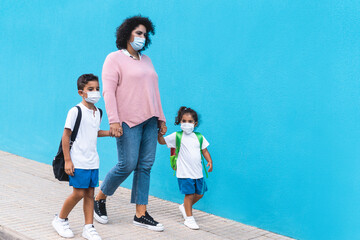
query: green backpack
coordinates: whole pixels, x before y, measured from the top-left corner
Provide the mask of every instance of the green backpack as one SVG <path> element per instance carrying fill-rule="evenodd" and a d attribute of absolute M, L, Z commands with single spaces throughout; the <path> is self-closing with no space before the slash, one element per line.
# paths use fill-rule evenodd
<path fill-rule="evenodd" d="M 177 165 L 177 161 L 179 150 L 180 152 L 181 141 L 183 133 L 183 131 L 178 131 L 180 132 L 176 132 L 176 136 L 175 140 L 176 144 L 176 148 L 171 148 L 170 161 L 171 168 L 174 170 L 174 176 L 175 174 Z M 204 161 L 204 159 L 202 153 L 202 148 L 203 138 L 202 134 L 198 132 L 194 132 L 198 139 L 200 144 L 200 152 L 202 160 L 202 164 L 207 178 L 208 178 L 208 175 Z"/>

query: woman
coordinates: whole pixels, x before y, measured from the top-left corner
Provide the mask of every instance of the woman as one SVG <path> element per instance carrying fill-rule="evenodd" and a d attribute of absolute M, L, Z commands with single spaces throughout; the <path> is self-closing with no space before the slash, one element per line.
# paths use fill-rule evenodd
<path fill-rule="evenodd" d="M 144 227 L 156 231 L 163 231 L 164 227 L 150 216 L 146 209 L 148 202 L 150 171 L 155 159 L 158 130 L 162 134 L 166 133 L 167 129 L 161 104 L 158 86 L 158 77 L 149 57 L 140 53 L 152 43 L 148 34 L 154 34 L 154 26 L 147 17 L 136 16 L 127 19 L 117 28 L 116 37 L 116 45 L 119 50 L 108 55 L 104 63 L 102 75 L 104 101 L 110 125 L 110 135 L 116 137 L 118 156 L 118 162 L 107 174 L 94 201 L 95 218 L 100 224 L 108 221 L 105 204 L 107 196 L 111 196 L 122 182 L 134 171 L 131 202 L 136 204 L 136 212 L 133 223 L 138 226 Z"/>

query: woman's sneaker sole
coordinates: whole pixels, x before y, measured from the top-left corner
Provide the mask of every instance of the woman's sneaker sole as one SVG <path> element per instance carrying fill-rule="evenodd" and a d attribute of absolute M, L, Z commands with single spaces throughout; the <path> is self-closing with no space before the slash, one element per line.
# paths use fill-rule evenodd
<path fill-rule="evenodd" d="M 133 221 L 133 224 L 136 226 L 142 227 L 147 229 L 155 231 L 160 231 L 158 232 L 164 231 L 164 226 L 153 226 L 145 224 L 140 223 L 135 221 Z"/>
<path fill-rule="evenodd" d="M 102 224 L 104 224 L 108 223 L 108 220 L 106 220 L 98 216 L 94 210 L 94 216 L 95 220 Z"/>

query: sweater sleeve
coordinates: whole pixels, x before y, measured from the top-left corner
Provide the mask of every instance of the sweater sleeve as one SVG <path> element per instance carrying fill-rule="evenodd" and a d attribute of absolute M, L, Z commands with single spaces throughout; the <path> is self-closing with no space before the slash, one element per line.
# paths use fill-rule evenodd
<path fill-rule="evenodd" d="M 114 60 L 113 60 L 111 55 L 108 55 L 104 63 L 102 73 L 103 93 L 105 104 L 105 106 L 108 118 L 110 124 L 113 123 L 120 123 L 117 105 L 116 92 L 117 87 L 119 83 L 120 74 L 119 73 L 120 70 Z"/>
<path fill-rule="evenodd" d="M 166 122 L 166 120 L 162 107 L 160 94 L 159 87 L 159 83 L 157 80 L 156 85 L 156 97 L 157 95 L 156 103 L 158 107 L 160 116 L 159 116 L 158 120 Z M 152 62 L 150 58 L 148 56 L 144 55 L 148 59 L 152 66 L 153 66 Z M 155 72 L 155 69 L 154 70 Z"/>

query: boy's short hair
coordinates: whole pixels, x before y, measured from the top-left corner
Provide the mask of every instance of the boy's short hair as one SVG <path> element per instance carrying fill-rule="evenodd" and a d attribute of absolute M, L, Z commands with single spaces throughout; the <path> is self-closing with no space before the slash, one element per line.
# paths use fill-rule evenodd
<path fill-rule="evenodd" d="M 98 81 L 98 77 L 96 75 L 92 74 L 84 74 L 80 76 L 77 81 L 77 86 L 78 90 L 83 90 L 86 84 L 90 81 Z"/>

